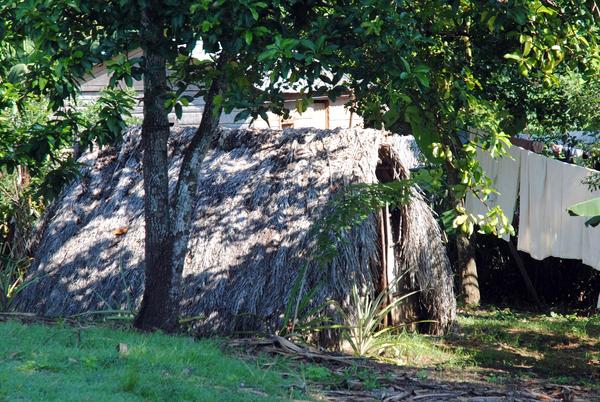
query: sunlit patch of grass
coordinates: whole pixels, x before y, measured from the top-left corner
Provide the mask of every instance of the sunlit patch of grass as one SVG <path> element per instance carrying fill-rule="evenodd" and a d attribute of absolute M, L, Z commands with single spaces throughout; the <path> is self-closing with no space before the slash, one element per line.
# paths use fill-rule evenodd
<path fill-rule="evenodd" d="M 565 383 L 578 384 L 600 388 L 600 338 L 590 335 L 590 324 L 599 317 L 581 317 L 573 315 L 517 313 L 507 309 L 480 309 L 461 313 L 459 316 L 455 332 L 445 337 L 439 338 L 409 333 L 395 335 L 386 343 L 390 345 L 378 358 L 389 363 L 420 368 L 434 368 L 439 370 L 456 369 L 461 372 L 479 373 L 489 382 L 503 382 L 512 381 L 516 378 L 530 376 L 552 380 L 559 379 Z"/>
<path fill-rule="evenodd" d="M 388 348 L 383 356 L 388 362 L 401 365 L 407 365 L 415 367 L 434 367 L 440 365 L 461 367 L 470 364 L 469 356 L 459 348 L 450 349 L 436 338 L 420 334 L 404 332 L 405 333 L 390 335 L 390 344 L 394 345 Z"/>
<path fill-rule="evenodd" d="M 195 340 L 189 337 L 158 334 L 143 334 L 111 328 L 93 327 L 82 329 L 65 326 L 24 325 L 16 322 L 0 322 L 0 399 L 43 401 L 51 400 L 72 401 L 186 400 L 229 400 L 233 401 L 264 400 L 281 400 L 300 395 L 297 390 L 290 396 L 291 376 L 284 377 L 279 371 L 269 370 L 223 354 L 216 340 Z M 119 353 L 117 346 L 121 343 L 127 345 L 127 353 Z"/>
<path fill-rule="evenodd" d="M 448 338 L 447 343 L 470 355 L 477 366 L 527 374 L 531 373 L 552 379 L 561 378 L 566 382 L 584 384 L 599 383 L 600 366 L 597 359 L 600 346 L 600 339 L 590 335 L 589 325 L 598 317 L 582 317 L 575 315 L 517 313 L 507 309 L 482 309 L 465 313 L 459 317 L 458 324 L 461 332 L 456 336 Z"/>

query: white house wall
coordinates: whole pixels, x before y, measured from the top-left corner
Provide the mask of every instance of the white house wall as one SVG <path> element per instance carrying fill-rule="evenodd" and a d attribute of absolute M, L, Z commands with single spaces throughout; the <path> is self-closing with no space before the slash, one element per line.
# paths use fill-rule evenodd
<path fill-rule="evenodd" d="M 338 128 L 358 127 L 362 126 L 362 121 L 358 116 L 351 114 L 345 106 L 349 99 L 348 95 L 337 98 L 335 102 L 330 100 L 317 100 L 302 114 L 298 113 L 295 108 L 294 94 L 285 94 L 290 100 L 284 104 L 291 112 L 291 119 L 286 120 L 287 127 L 299 128 L 303 127 L 328 128 Z M 235 128 L 245 127 L 282 129 L 282 118 L 272 112 L 267 113 L 269 124 L 260 118 L 252 122 L 251 118 L 236 122 L 235 117 L 239 111 L 234 111 L 228 114 L 223 113 L 219 123 L 224 127 Z M 81 86 L 82 92 L 81 96 L 82 104 L 93 102 L 99 97 L 102 89 L 107 87 L 109 82 L 109 76 L 107 72 L 98 68 L 95 73 L 95 77 L 87 80 Z M 197 98 L 187 106 L 183 107 L 183 113 L 181 119 L 177 119 L 174 113 L 170 113 L 170 121 L 177 126 L 197 126 L 200 122 L 205 103 L 201 98 Z M 132 112 L 133 116 L 141 119 L 143 115 L 143 105 L 141 100 L 143 96 L 143 82 L 134 80 L 134 88 L 138 94 L 138 102 Z"/>

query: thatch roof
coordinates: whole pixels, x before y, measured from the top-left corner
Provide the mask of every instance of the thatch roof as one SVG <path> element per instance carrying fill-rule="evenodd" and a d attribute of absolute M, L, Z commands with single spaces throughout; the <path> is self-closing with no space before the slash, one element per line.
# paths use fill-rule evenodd
<path fill-rule="evenodd" d="M 329 130 L 301 129 L 297 130 L 225 130 L 204 161 L 191 238 L 184 269 L 182 313 L 187 316 L 204 316 L 199 331 L 207 333 L 229 333 L 235 331 L 269 330 L 278 325 L 297 274 L 313 242 L 307 234 L 312 224 L 323 216 L 325 206 L 332 194 L 349 183 L 377 183 L 376 171 L 382 151 L 405 173 L 416 163 L 414 142 L 405 137 L 387 135 L 381 131 L 362 129 Z M 30 275 L 39 279 L 18 296 L 16 309 L 52 316 L 71 315 L 93 310 L 139 307 L 144 281 L 143 267 L 144 233 L 140 135 L 138 128 L 128 132 L 121 147 L 88 153 L 80 160 L 86 165 L 82 177 L 63 192 L 45 226 Z M 439 228 L 430 209 L 416 190 L 410 205 L 404 208 L 404 222 L 397 222 L 401 240 L 396 247 L 398 256 L 397 269 L 412 269 L 412 285 L 424 290 L 418 296 L 426 318 L 439 320 L 433 331 L 444 329 L 454 318 L 455 305 L 450 268 Z M 326 269 L 309 269 L 306 289 L 323 282 L 323 287 L 315 297 L 315 304 L 332 297 L 345 305 L 354 280 L 367 291 L 376 289 L 382 265 L 376 215 L 348 233 L 348 241 L 340 245 L 339 254 Z M 170 144 L 172 178 L 176 177 L 183 146 L 194 130 L 174 130 Z M 126 228 L 126 234 L 115 235 L 118 228 Z"/>

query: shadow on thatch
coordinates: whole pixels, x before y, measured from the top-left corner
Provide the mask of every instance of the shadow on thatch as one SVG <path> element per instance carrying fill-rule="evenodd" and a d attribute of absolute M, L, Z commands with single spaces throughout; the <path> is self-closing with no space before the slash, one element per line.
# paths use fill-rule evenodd
<path fill-rule="evenodd" d="M 184 272 L 182 308 L 184 315 L 205 317 L 197 329 L 203 333 L 230 333 L 236 331 L 268 331 L 278 326 L 299 269 L 313 249 L 315 243 L 307 234 L 310 227 L 324 216 L 324 208 L 331 196 L 350 183 L 377 183 L 376 171 L 380 160 L 380 150 L 386 148 L 389 155 L 406 174 L 416 163 L 412 142 L 406 138 L 390 136 L 375 130 L 327 130 L 304 129 L 300 130 L 226 130 L 204 161 L 192 231 Z M 17 298 L 17 309 L 51 316 L 76 314 L 91 310 L 138 307 L 143 289 L 143 247 L 144 231 L 140 136 L 139 129 L 131 129 L 120 148 L 86 154 L 82 160 L 86 166 L 82 179 L 66 188 L 45 227 L 30 275 L 38 280 Z M 403 208 L 397 230 L 396 271 L 411 270 L 405 289 L 423 289 L 418 298 L 420 317 L 439 321 L 432 328 L 433 333 L 441 331 L 454 319 L 455 309 L 450 268 L 439 229 L 431 211 L 419 193 L 415 191 L 411 204 Z M 345 306 L 353 283 L 370 292 L 377 290 L 381 268 L 381 251 L 377 218 L 373 216 L 347 234 L 348 242 L 339 245 L 339 253 L 326 268 L 309 267 L 306 289 L 319 284 L 323 286 L 314 299 L 315 305 L 333 297 Z M 175 179 L 181 160 L 181 151 L 194 130 L 186 129 L 174 132 L 169 145 L 171 157 L 170 176 Z"/>

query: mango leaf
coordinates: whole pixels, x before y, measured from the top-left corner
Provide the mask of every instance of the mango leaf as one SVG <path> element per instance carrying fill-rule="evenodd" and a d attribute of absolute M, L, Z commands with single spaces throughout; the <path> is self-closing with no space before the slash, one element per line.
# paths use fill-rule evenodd
<path fill-rule="evenodd" d="M 392 107 L 391 109 L 384 113 L 383 118 L 384 123 L 387 128 L 391 127 L 397 122 L 400 117 L 399 111 L 397 107 Z"/>
<path fill-rule="evenodd" d="M 405 110 L 405 120 L 411 125 L 412 132 L 419 147 L 424 154 L 429 160 L 433 160 L 434 156 L 432 150 L 432 144 L 440 142 L 440 137 L 433 122 L 433 116 L 415 105 L 408 105 Z"/>
<path fill-rule="evenodd" d="M 568 208 L 568 211 L 571 216 L 577 216 L 592 217 L 586 222 L 586 226 L 590 226 L 595 227 L 600 223 L 600 198 L 596 198 L 589 200 L 585 201 L 575 204 Z"/>
<path fill-rule="evenodd" d="M 176 103 L 174 108 L 177 119 L 181 119 L 182 117 L 183 110 L 182 105 L 181 103 Z"/>
<path fill-rule="evenodd" d="M 7 79 L 9 83 L 15 84 L 19 83 L 19 82 L 22 77 L 23 76 L 29 72 L 29 67 L 25 64 L 21 63 L 13 66 L 9 71 Z"/>
<path fill-rule="evenodd" d="M 519 61 L 522 59 L 521 55 L 520 55 L 516 53 L 508 53 L 504 55 L 505 60 L 506 59 L 509 59 L 517 61 Z"/>
<path fill-rule="evenodd" d="M 557 14 L 557 11 L 553 9 L 543 5 L 542 5 L 537 8 L 537 12 L 541 14 L 546 13 L 544 14 L 552 15 L 552 16 Z"/>

